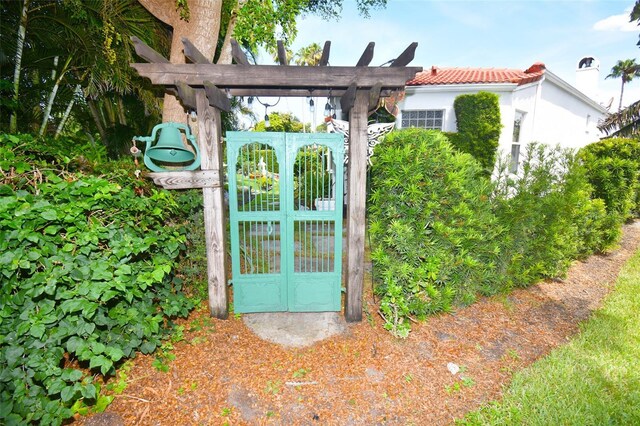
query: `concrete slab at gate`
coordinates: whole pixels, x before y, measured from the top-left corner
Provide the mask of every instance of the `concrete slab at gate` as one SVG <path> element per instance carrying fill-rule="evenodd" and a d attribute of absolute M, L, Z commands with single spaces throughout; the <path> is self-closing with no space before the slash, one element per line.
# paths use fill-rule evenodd
<path fill-rule="evenodd" d="M 305 347 L 335 335 L 342 334 L 347 330 L 345 319 L 339 312 L 279 312 L 275 313 L 254 313 L 242 315 L 245 325 L 260 338 L 286 347 Z"/>

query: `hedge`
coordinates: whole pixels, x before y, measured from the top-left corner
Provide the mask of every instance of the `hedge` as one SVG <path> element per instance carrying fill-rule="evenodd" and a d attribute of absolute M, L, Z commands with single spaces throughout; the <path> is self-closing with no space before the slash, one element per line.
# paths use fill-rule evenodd
<path fill-rule="evenodd" d="M 369 207 L 369 228 L 373 250 L 371 255 L 376 269 L 376 293 L 381 295 L 381 312 L 386 321 L 385 327 L 397 336 L 406 337 L 410 328 L 409 317 L 423 318 L 429 314 L 451 310 L 454 303 L 470 303 L 483 287 L 493 287 L 497 278 L 496 263 L 501 255 L 500 241 L 505 231 L 491 210 L 490 202 L 491 188 L 489 180 L 477 178 L 483 170 L 470 155 L 458 153 L 440 132 L 409 129 L 390 133 L 377 148 L 376 158 L 371 171 L 371 191 Z"/>
<path fill-rule="evenodd" d="M 483 169 L 483 175 L 489 177 L 493 171 L 496 160 L 497 150 L 502 126 L 500 113 L 499 98 L 496 94 L 481 91 L 476 94 L 465 94 L 457 96 L 454 101 L 454 107 L 457 125 L 457 133 L 449 134 L 449 138 L 454 147 L 461 151 L 472 155 L 480 164 Z"/>
<path fill-rule="evenodd" d="M 616 138 L 610 138 L 586 146 L 580 150 L 579 155 L 587 169 L 588 180 L 594 188 L 596 197 L 603 199 L 610 214 L 619 216 L 621 221 L 640 215 L 640 141 L 632 139 Z"/>
<path fill-rule="evenodd" d="M 525 286 L 546 278 L 562 277 L 574 259 L 610 249 L 620 236 L 620 224 L 615 217 L 608 215 L 603 200 L 590 198 L 593 190 L 587 179 L 587 170 L 571 151 L 531 143 L 523 155 L 523 166 L 517 179 L 508 173 L 508 158 L 500 160 L 496 180 L 478 179 L 483 170 L 471 156 L 454 150 L 441 132 L 409 129 L 391 133 L 377 148 L 377 159 L 371 170 L 371 192 L 369 200 L 370 233 L 372 241 L 372 259 L 375 265 L 375 292 L 381 296 L 380 312 L 385 319 L 385 327 L 398 337 L 407 337 L 410 327 L 410 318 L 422 319 L 429 314 L 451 311 L 455 306 L 471 303 L 478 294 L 487 295 L 507 291 L 516 286 Z"/>

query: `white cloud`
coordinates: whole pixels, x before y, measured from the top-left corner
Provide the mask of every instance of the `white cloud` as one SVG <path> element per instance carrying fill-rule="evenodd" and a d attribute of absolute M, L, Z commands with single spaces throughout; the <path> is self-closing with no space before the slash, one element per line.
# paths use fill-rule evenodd
<path fill-rule="evenodd" d="M 613 15 L 603 19 L 597 22 L 593 25 L 593 29 L 597 31 L 615 31 L 632 32 L 639 31 L 640 29 L 635 22 L 629 22 L 629 13 L 625 13 L 617 15 Z"/>

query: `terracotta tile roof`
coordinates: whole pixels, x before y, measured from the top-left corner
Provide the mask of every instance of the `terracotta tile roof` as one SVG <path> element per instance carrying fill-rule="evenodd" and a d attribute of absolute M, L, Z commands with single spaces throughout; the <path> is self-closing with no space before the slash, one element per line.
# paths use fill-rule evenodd
<path fill-rule="evenodd" d="M 543 63 L 537 62 L 524 71 L 515 69 L 495 68 L 441 68 L 434 66 L 427 70 L 419 73 L 411 80 L 406 83 L 407 86 L 436 85 L 452 84 L 513 83 L 521 85 L 533 82 L 539 80 L 543 75 L 546 68 Z"/>

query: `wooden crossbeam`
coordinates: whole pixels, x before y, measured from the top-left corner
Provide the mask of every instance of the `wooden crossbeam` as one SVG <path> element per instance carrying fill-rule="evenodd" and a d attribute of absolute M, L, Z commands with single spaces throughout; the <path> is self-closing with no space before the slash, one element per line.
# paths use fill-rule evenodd
<path fill-rule="evenodd" d="M 172 85 L 177 81 L 182 81 L 192 86 L 203 86 L 204 81 L 211 81 L 220 89 L 249 88 L 272 89 L 276 91 L 280 89 L 301 89 L 317 91 L 324 89 L 346 90 L 354 81 L 358 88 L 371 88 L 379 81 L 383 82 L 383 89 L 395 89 L 404 87 L 406 81 L 412 79 L 416 73 L 422 71 L 422 67 L 336 67 L 332 66 L 320 67 L 307 67 L 268 65 L 257 66 L 206 64 L 154 64 L 135 63 L 130 65 L 136 69 L 141 76 L 149 78 L 153 84 Z"/>
<path fill-rule="evenodd" d="M 320 66 L 327 66 L 328 64 L 330 54 L 331 42 L 329 41 L 325 41 L 325 42 L 320 60 L 318 64 Z"/>
<path fill-rule="evenodd" d="M 309 89 L 288 89 L 266 88 L 229 88 L 229 94 L 233 96 L 240 96 L 245 97 L 254 96 L 298 97 L 309 97 Z M 332 90 L 326 89 L 313 90 L 313 96 L 316 97 L 339 97 L 343 96 L 347 89 Z M 380 96 L 383 97 L 391 96 L 393 90 L 386 89 L 380 91 Z"/>
<path fill-rule="evenodd" d="M 196 107 L 196 102 L 195 89 L 191 88 L 190 86 L 183 82 L 176 82 L 175 85 L 178 93 L 178 97 L 183 105 L 188 108 L 195 110 L 197 106 Z"/>
<path fill-rule="evenodd" d="M 135 36 L 131 36 L 131 40 L 133 43 L 136 54 L 142 58 L 150 63 L 169 63 L 170 61 L 159 53 L 144 43 L 142 40 Z"/>
<path fill-rule="evenodd" d="M 242 65 L 250 65 L 250 64 L 245 54 L 240 47 L 238 43 L 235 39 L 231 39 L 232 55 L 233 59 L 237 64 Z"/>
<path fill-rule="evenodd" d="M 285 47 L 283 41 L 278 39 L 277 43 L 277 47 L 279 64 L 284 66 L 288 65 L 288 60 Z"/>
<path fill-rule="evenodd" d="M 210 105 L 223 111 L 227 112 L 231 111 L 231 103 L 225 92 L 222 91 L 216 87 L 213 83 L 209 81 L 205 81 L 204 84 L 205 91 Z"/>
<path fill-rule="evenodd" d="M 418 45 L 418 42 L 413 42 L 390 64 L 390 67 L 404 67 L 408 64 L 414 59 L 415 55 L 415 51 Z"/>
<path fill-rule="evenodd" d="M 358 61 L 356 65 L 356 67 L 361 67 L 368 66 L 373 58 L 375 44 L 374 42 L 370 42 L 365 49 L 363 53 Z"/>
<path fill-rule="evenodd" d="M 341 108 L 344 113 L 350 111 L 354 104 L 355 100 L 356 93 L 357 87 L 354 81 L 348 88 L 340 99 Z"/>
<path fill-rule="evenodd" d="M 380 95 L 382 84 L 381 82 L 377 82 L 371 89 L 369 93 L 368 111 L 371 113 L 376 110 L 379 104 L 380 96 Z"/>
<path fill-rule="evenodd" d="M 209 64 L 212 62 L 204 56 L 186 37 L 182 37 L 181 40 L 184 46 L 183 50 L 185 57 L 193 63 L 200 64 Z"/>

